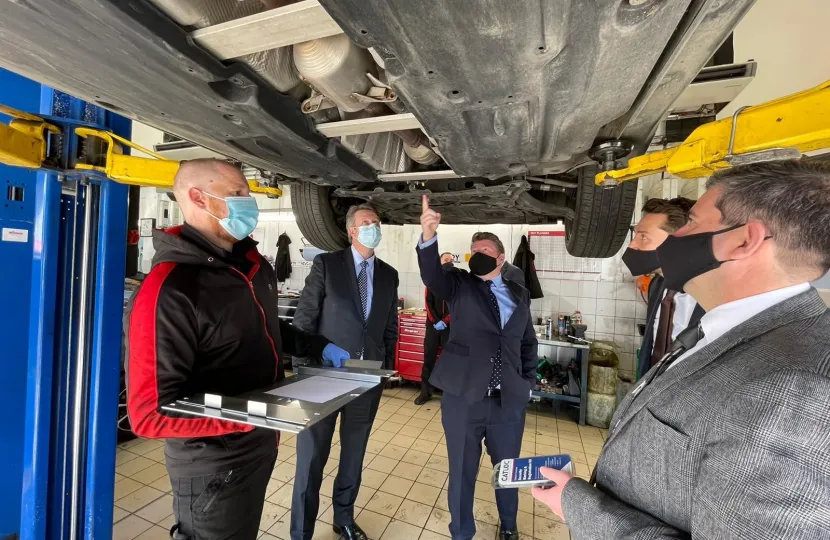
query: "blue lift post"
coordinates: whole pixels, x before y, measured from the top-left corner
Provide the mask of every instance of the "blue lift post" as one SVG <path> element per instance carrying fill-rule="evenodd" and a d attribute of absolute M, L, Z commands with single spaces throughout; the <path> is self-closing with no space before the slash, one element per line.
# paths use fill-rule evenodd
<path fill-rule="evenodd" d="M 121 333 L 127 226 L 127 186 L 98 178 L 67 178 L 52 172 L 35 172 L 0 165 L 0 181 L 6 184 L 0 205 L 0 225 L 5 233 L 0 246 L 0 282 L 4 307 L 0 319 L 3 366 L 0 401 L 6 414 L 0 457 L 12 475 L 6 475 L 0 491 L 0 538 L 16 534 L 23 540 L 106 539 L 112 536 L 112 519 L 118 398 L 121 363 Z M 88 103 L 0 69 L 0 103 L 51 118 L 50 123 L 81 123 L 130 138 L 130 121 Z M 80 152 L 75 139 L 67 137 L 53 141 L 67 154 Z"/>

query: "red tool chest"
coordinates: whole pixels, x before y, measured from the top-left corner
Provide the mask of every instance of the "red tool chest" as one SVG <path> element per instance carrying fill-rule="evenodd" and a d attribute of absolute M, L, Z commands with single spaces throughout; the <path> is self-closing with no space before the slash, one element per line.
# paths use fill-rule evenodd
<path fill-rule="evenodd" d="M 396 349 L 395 369 L 402 378 L 409 381 L 420 382 L 424 357 L 424 346 L 426 322 L 426 314 L 422 312 L 410 312 L 404 311 L 399 314 L 398 323 L 399 336 Z"/>

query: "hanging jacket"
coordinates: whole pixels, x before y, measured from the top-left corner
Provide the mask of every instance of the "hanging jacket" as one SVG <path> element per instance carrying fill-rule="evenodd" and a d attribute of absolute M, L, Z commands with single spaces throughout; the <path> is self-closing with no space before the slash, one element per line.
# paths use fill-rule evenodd
<path fill-rule="evenodd" d="M 275 268 L 278 282 L 283 282 L 287 281 L 292 272 L 291 260 L 288 246 L 291 244 L 291 240 L 286 233 L 282 233 L 278 238 L 277 247 L 277 252 Z"/>
<path fill-rule="evenodd" d="M 271 430 L 219 419 L 188 416 L 164 410 L 164 406 L 186 396 L 203 393 L 234 396 L 266 387 L 284 378 L 281 354 L 319 357 L 329 340 L 299 331 L 278 317 L 276 277 L 271 267 L 257 251 L 255 241 L 249 238 L 236 243 L 231 253 L 214 245 L 193 228 L 185 225 L 153 233 L 155 251 L 152 270 L 131 298 L 125 314 L 128 413 L 133 430 L 138 436 L 164 439 L 167 470 L 178 476 L 200 476 L 230 470 L 272 453 L 280 434 Z"/>
<path fill-rule="evenodd" d="M 520 245 L 516 253 L 512 264 L 521 270 L 524 276 L 524 284 L 530 293 L 531 299 L 543 298 L 543 294 L 539 280 L 535 268 L 535 256 L 530 249 L 527 237 L 523 234 Z"/>

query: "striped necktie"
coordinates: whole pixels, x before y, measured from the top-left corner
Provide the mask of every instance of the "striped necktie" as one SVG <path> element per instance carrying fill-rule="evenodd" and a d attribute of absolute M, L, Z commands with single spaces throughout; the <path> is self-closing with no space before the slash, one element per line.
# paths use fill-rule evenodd
<path fill-rule="evenodd" d="M 367 320 L 368 306 L 368 261 L 364 260 L 361 264 L 358 276 L 358 287 L 361 303 L 364 326 Z M 364 348 L 362 345 L 359 358 L 363 359 Z"/>

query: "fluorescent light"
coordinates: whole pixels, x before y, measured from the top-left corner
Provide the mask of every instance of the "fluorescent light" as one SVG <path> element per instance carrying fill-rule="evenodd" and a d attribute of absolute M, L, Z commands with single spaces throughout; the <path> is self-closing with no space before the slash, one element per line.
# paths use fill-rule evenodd
<path fill-rule="evenodd" d="M 262 223 L 275 222 L 293 222 L 297 220 L 291 210 L 287 211 L 283 210 L 260 210 L 258 222 Z"/>

